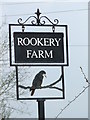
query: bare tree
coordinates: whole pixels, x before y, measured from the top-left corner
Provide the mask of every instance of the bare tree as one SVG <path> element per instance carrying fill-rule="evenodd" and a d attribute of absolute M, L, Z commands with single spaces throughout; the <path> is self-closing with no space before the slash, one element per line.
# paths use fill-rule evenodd
<path fill-rule="evenodd" d="M 0 37 L 0 118 L 9 118 L 13 112 L 14 113 L 16 110 L 19 114 L 21 113 L 28 114 L 30 117 L 30 113 L 29 112 L 24 110 L 25 109 L 22 109 L 23 104 L 24 106 L 25 108 L 26 106 L 26 110 L 28 105 L 25 104 L 27 104 L 26 102 L 18 101 L 16 99 L 16 76 L 15 69 L 14 67 L 10 67 L 9 62 L 9 53 L 8 32 L 6 31 L 7 27 L 6 23 L 4 22 L 0 27 L 0 34 L 1 32 Z M 25 75 L 22 75 L 20 79 L 23 79 L 21 80 L 25 79 Z M 22 69 L 21 71 L 22 71 L 26 72 Z M 23 94 L 23 93 L 24 92 L 20 93 Z M 16 105 L 16 106 L 14 105 L 15 103 Z"/>

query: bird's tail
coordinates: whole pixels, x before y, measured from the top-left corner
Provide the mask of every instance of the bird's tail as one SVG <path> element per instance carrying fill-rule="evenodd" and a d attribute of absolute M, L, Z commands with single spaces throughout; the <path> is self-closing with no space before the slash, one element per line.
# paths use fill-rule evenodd
<path fill-rule="evenodd" d="M 35 91 L 35 89 L 32 89 L 31 94 L 32 97 Z"/>

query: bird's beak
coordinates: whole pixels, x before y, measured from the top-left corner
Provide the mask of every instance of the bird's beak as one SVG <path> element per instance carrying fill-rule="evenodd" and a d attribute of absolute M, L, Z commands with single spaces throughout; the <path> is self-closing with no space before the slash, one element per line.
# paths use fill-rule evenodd
<path fill-rule="evenodd" d="M 44 78 L 45 76 L 47 78 L 46 74 L 44 74 Z"/>

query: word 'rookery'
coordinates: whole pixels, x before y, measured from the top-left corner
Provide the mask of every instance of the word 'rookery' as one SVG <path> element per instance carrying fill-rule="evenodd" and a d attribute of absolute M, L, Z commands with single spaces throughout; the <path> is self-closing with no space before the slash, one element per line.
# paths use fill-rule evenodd
<path fill-rule="evenodd" d="M 30 46 L 28 45 L 35 46 L 59 46 L 60 44 L 60 42 L 61 38 L 33 38 L 35 37 L 29 38 L 27 37 L 23 38 L 19 37 L 17 38 L 18 42 L 18 46 Z"/>

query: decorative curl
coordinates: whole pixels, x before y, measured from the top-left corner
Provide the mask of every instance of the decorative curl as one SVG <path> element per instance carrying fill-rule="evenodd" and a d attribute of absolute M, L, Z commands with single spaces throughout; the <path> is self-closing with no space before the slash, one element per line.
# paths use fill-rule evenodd
<path fill-rule="evenodd" d="M 22 18 L 20 18 L 19 17 L 18 22 L 20 25 L 24 25 L 29 19 L 34 18 L 36 20 L 32 20 L 31 23 L 33 25 L 35 25 L 37 20 L 38 19 L 34 16 L 32 16 L 28 17 L 24 22 L 22 22 Z"/>
<path fill-rule="evenodd" d="M 54 19 L 55 24 L 57 25 L 59 22 L 59 20 L 58 19 Z"/>
<path fill-rule="evenodd" d="M 45 23 L 45 20 L 44 20 L 40 21 L 40 23 L 41 25 L 45 25 L 46 21 Z"/>
<path fill-rule="evenodd" d="M 19 24 L 24 24 L 22 22 L 22 18 L 19 18 L 18 21 Z"/>
<path fill-rule="evenodd" d="M 18 19 L 18 23 L 21 25 L 23 25 L 30 19 L 32 18 L 35 19 L 29 22 L 33 25 L 37 25 L 37 20 L 39 20 L 39 25 L 45 25 L 46 23 L 46 21 L 42 19 L 45 19 L 49 21 L 52 25 L 56 25 L 60 22 L 59 21 L 58 19 L 54 19 L 54 22 L 52 22 L 49 18 L 45 16 L 41 16 L 40 19 L 38 19 L 34 16 L 31 16 L 29 17 L 23 22 L 22 18 L 20 18 Z"/>
<path fill-rule="evenodd" d="M 54 22 L 52 22 L 49 18 L 45 16 L 41 16 L 40 19 L 40 23 L 41 25 L 45 25 L 46 21 L 45 20 L 41 20 L 45 18 L 47 20 L 53 25 L 57 25 L 59 22 L 59 20 L 58 19 L 54 19 Z"/>
<path fill-rule="evenodd" d="M 31 23 L 32 25 L 36 25 L 36 21 L 34 20 L 32 20 Z"/>

